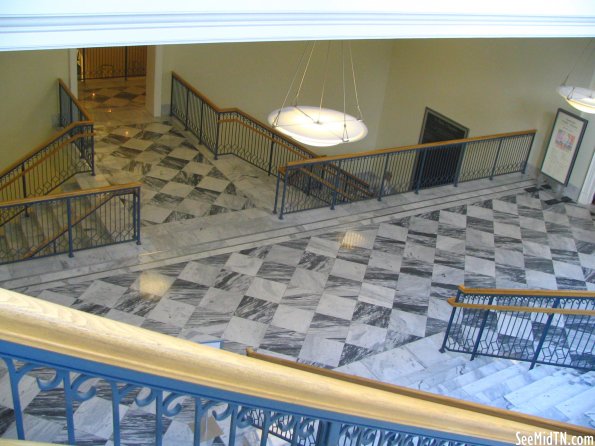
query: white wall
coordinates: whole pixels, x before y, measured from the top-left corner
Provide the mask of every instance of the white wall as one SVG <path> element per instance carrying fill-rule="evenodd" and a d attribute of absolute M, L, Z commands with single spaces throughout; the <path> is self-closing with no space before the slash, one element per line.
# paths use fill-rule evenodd
<path fill-rule="evenodd" d="M 54 50 L 52 51 L 0 52 L 0 114 L 0 170 L 36 147 L 50 137 L 57 130 L 51 125 L 59 113 L 58 90 L 57 78 L 62 78 L 68 85 L 69 67 L 69 50 Z"/>
<path fill-rule="evenodd" d="M 280 107 L 304 49 L 304 42 L 274 42 L 264 43 L 186 45 L 164 46 L 163 103 L 169 103 L 171 83 L 170 74 L 173 69 L 220 107 L 237 107 L 264 122 L 271 111 Z M 389 69 L 392 41 L 355 41 L 352 45 L 361 108 L 369 128 L 369 136 L 359 143 L 343 145 L 327 149 L 313 149 L 318 153 L 332 154 L 377 148 L 376 140 Z M 326 42 L 320 42 L 315 52 L 302 91 L 304 100 L 301 104 L 315 105 L 319 103 L 326 56 Z M 325 106 L 343 109 L 339 57 L 341 45 L 335 42 L 331 48 L 330 65 L 325 96 Z M 347 91 L 351 93 L 351 75 L 347 72 Z M 355 109 L 348 104 L 348 113 L 355 114 Z"/>
<path fill-rule="evenodd" d="M 425 106 L 429 107 L 468 127 L 471 136 L 475 136 L 534 128 L 538 130 L 529 163 L 539 168 L 543 157 L 545 141 L 548 137 L 558 107 L 573 110 L 557 93 L 556 89 L 579 58 L 588 40 L 583 39 L 467 39 L 435 40 L 402 40 L 394 42 L 390 75 L 378 142 L 379 146 L 386 147 L 416 143 L 419 137 Z M 595 68 L 595 60 L 584 58 L 568 81 L 585 87 L 589 84 Z M 578 162 L 570 182 L 580 189 L 585 173 Z M 589 158 L 593 148 L 583 147 L 579 156 Z"/>

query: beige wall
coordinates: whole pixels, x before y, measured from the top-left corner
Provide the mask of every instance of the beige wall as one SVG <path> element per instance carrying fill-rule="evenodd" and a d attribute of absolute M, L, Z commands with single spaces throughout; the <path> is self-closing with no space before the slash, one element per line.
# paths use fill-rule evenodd
<path fill-rule="evenodd" d="M 59 112 L 57 79 L 61 78 L 68 83 L 68 50 L 0 52 L 0 142 L 0 169 L 21 157 L 51 136 L 56 129 L 51 125 Z"/>
<path fill-rule="evenodd" d="M 543 157 L 545 141 L 548 137 L 558 107 L 573 110 L 555 91 L 582 53 L 588 40 L 582 39 L 436 39 L 432 40 L 403 40 L 394 42 L 391 69 L 378 140 L 379 148 L 417 143 L 425 108 L 429 107 L 470 128 L 470 136 L 475 136 L 534 128 L 538 131 L 529 162 L 534 166 L 540 166 Z M 569 81 L 582 86 L 588 85 L 595 68 L 595 60 L 583 58 Z M 575 170 L 571 182 L 580 188 L 586 172 Z M 580 155 L 590 159 L 593 147 L 583 146 Z"/>
<path fill-rule="evenodd" d="M 170 103 L 170 72 L 174 70 L 221 107 L 238 107 L 264 122 L 271 111 L 281 106 L 303 51 L 304 42 L 271 42 L 266 43 L 213 44 L 197 45 L 176 45 L 164 47 L 163 104 Z M 369 128 L 369 136 L 359 143 L 326 149 L 313 149 L 318 153 L 332 154 L 377 148 L 376 140 L 389 69 L 392 41 L 357 41 L 352 43 L 361 108 Z M 315 52 L 302 90 L 303 104 L 319 105 L 326 53 L 326 42 L 320 42 Z M 331 48 L 330 64 L 324 102 L 325 106 L 343 109 L 339 57 L 341 45 L 335 42 Z M 352 93 L 351 75 L 347 72 L 347 92 Z M 348 111 L 355 115 L 355 109 L 348 104 Z M 353 105 L 353 98 L 347 100 Z"/>

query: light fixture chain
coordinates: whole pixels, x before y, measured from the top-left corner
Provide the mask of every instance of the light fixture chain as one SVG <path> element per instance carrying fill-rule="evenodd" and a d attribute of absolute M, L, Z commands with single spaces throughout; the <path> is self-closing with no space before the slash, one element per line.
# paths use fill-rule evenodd
<path fill-rule="evenodd" d="M 294 105 L 296 105 L 297 106 L 300 93 L 301 93 L 302 86 L 306 76 L 312 56 L 317 42 L 315 41 L 312 46 L 307 62 L 305 66 L 303 74 L 294 100 Z"/>
<path fill-rule="evenodd" d="M 356 107 L 359 115 L 359 119 L 363 121 L 363 114 L 360 108 L 356 79 L 355 71 L 352 52 L 351 42 L 349 42 L 349 46 L 350 60 L 351 64 L 354 89 L 356 103 Z"/>

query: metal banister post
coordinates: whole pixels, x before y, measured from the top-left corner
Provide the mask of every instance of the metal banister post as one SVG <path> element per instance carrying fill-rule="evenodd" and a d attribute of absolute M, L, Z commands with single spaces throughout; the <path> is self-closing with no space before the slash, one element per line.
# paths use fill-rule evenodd
<path fill-rule="evenodd" d="M 343 160 L 339 160 L 338 164 L 335 170 L 335 177 L 334 188 L 331 202 L 331 206 L 330 209 L 334 211 L 335 207 L 337 195 L 339 184 L 339 173 L 341 169 L 342 161 Z"/>
<path fill-rule="evenodd" d="M 387 153 L 385 156 L 385 160 L 384 167 L 382 175 L 382 178 L 378 195 L 378 201 L 381 201 L 381 199 L 383 195 L 385 180 L 386 175 L 388 166 L 389 158 L 390 154 Z"/>
<path fill-rule="evenodd" d="M 419 192 L 423 171 L 425 164 L 426 156 L 428 149 L 424 149 L 423 152 L 421 165 L 419 171 L 418 178 L 416 183 L 415 192 L 417 195 Z"/>
<path fill-rule="evenodd" d="M 500 139 L 499 142 L 497 152 L 494 161 L 490 177 L 488 178 L 491 180 L 493 180 L 493 178 L 497 163 L 499 155 L 501 150 L 502 142 L 504 140 Z"/>
<path fill-rule="evenodd" d="M 72 225 L 71 204 L 71 198 L 67 198 L 66 200 L 67 208 L 67 216 L 68 234 L 68 238 L 69 252 L 68 250 L 69 257 L 73 257 L 73 244 Z"/>
<path fill-rule="evenodd" d="M 220 129 L 220 118 L 219 120 L 220 113 L 216 111 L 216 134 L 214 148 L 213 147 L 214 155 L 214 159 L 217 160 L 218 158 L 219 139 Z"/>
<path fill-rule="evenodd" d="M 189 129 L 188 128 L 189 116 L 189 99 L 190 91 L 187 87 L 186 92 L 186 98 L 185 117 L 185 123 L 184 121 L 185 130 Z"/>
<path fill-rule="evenodd" d="M 139 186 L 135 191 L 133 197 L 133 211 L 135 228 L 136 244 L 139 245 L 141 244 L 141 237 L 140 232 L 141 234 L 140 205 L 140 196 L 141 190 Z"/>
<path fill-rule="evenodd" d="M 283 219 L 284 208 L 285 206 L 286 196 L 287 180 L 289 172 L 289 169 L 286 169 L 285 172 L 283 183 L 283 190 L 282 195 L 281 206 L 279 212 L 279 220 Z"/>
<path fill-rule="evenodd" d="M 476 356 L 480 341 L 481 341 L 487 320 L 489 316 L 490 310 L 488 309 L 484 311 L 484 315 L 482 321 L 482 322 L 479 333 L 474 345 L 470 360 L 474 360 L 475 356 Z M 491 296 L 489 300 L 488 305 L 492 305 L 495 296 Z"/>
<path fill-rule="evenodd" d="M 269 156 L 268 170 L 268 174 L 270 177 L 271 173 L 272 163 L 273 158 L 273 154 L 275 142 L 274 137 L 273 137 L 271 141 Z"/>
<path fill-rule="evenodd" d="M 199 144 L 203 144 L 203 124 L 204 106 L 204 102 L 203 100 L 199 98 L 201 106 L 200 107 L 200 113 L 199 130 L 199 134 L 198 136 L 199 140 Z"/>
<path fill-rule="evenodd" d="M 535 350 L 535 352 L 529 369 L 533 369 L 537 361 L 547 335 L 555 314 L 551 313 L 549 315 L 544 328 L 538 344 Z M 557 297 L 552 306 L 552 308 L 559 308 L 560 304 L 560 297 Z"/>
<path fill-rule="evenodd" d="M 459 180 L 463 162 L 466 152 L 467 147 L 467 143 L 463 143 L 465 144 L 462 144 L 462 148 L 461 153 L 457 162 L 457 166 L 456 170 L 455 177 L 453 184 L 456 187 L 458 187 Z"/>
<path fill-rule="evenodd" d="M 455 314 L 458 309 L 457 307 L 453 307 L 451 313 L 448 324 L 444 339 L 441 348 L 438 350 L 442 353 L 444 353 L 446 349 L 446 345 Z M 459 289 L 456 296 L 455 302 L 459 302 L 461 294 L 462 294 L 461 290 Z"/>

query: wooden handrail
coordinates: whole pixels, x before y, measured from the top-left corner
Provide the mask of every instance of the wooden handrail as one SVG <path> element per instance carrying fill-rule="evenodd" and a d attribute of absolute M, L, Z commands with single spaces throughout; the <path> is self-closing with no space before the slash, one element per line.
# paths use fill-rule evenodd
<path fill-rule="evenodd" d="M 494 289 L 472 288 L 468 288 L 461 284 L 457 289 L 466 294 L 504 295 L 527 296 L 542 296 L 565 297 L 576 297 L 595 298 L 595 292 L 587 291 L 565 290 L 537 290 L 515 289 Z"/>
<path fill-rule="evenodd" d="M 523 423 L 528 423 L 540 428 L 565 432 L 576 436 L 593 434 L 593 430 L 585 427 L 520 413 L 446 396 L 409 388 L 332 370 L 292 361 L 260 353 L 249 347 L 246 351 L 247 356 L 264 361 L 289 367 L 351 383 L 396 394 L 403 395 L 448 406 L 477 412 Z"/>
<path fill-rule="evenodd" d="M 93 124 L 93 122 L 87 121 L 81 121 L 70 124 L 59 132 L 50 137 L 42 143 L 32 150 L 11 164 L 0 172 L 0 177 L 1 177 L 7 174 L 12 170 L 18 167 L 25 161 L 33 156 L 69 132 L 74 128 L 83 125 L 88 125 Z"/>
<path fill-rule="evenodd" d="M 72 93 L 68 86 L 59 78 L 58 81 L 59 83 L 66 92 L 70 98 L 79 109 L 85 118 L 85 121 L 93 121 L 91 116 L 82 105 L 79 101 Z"/>
<path fill-rule="evenodd" d="M 207 97 L 194 88 L 194 87 L 182 78 L 176 72 L 172 72 L 172 76 L 186 88 L 212 108 L 218 113 L 237 113 L 256 123 L 262 127 L 265 128 L 280 138 L 286 140 L 289 138 L 268 125 L 263 123 L 258 119 L 243 111 L 237 108 L 220 108 Z M 296 142 L 292 142 L 299 148 L 313 157 L 319 157 L 319 155 Z"/>
<path fill-rule="evenodd" d="M 463 302 L 457 302 L 455 297 L 447 298 L 447 301 L 451 306 L 459 308 L 464 308 L 480 310 L 511 311 L 516 312 L 534 313 L 557 314 L 591 316 L 595 316 L 595 310 L 582 310 L 576 309 L 554 308 L 531 307 L 521 306 L 492 305 L 486 304 L 475 304 Z"/>
<path fill-rule="evenodd" d="M 124 184 L 108 186 L 82 190 L 50 195 L 20 199 L 0 203 L 0 208 L 14 206 L 26 205 L 36 202 L 53 201 L 65 198 L 92 195 L 98 193 L 110 192 L 135 188 L 143 186 L 141 182 L 132 182 Z"/>
<path fill-rule="evenodd" d="M 521 131 L 482 136 L 462 139 L 437 142 L 404 146 L 393 148 L 378 149 L 376 150 L 329 156 L 323 159 L 308 159 L 301 161 L 293 161 L 288 163 L 288 166 L 299 165 L 299 166 L 329 161 L 329 162 L 347 159 L 366 157 L 376 155 L 380 155 L 429 148 L 446 145 L 451 146 L 480 141 L 484 141 L 506 137 L 522 136 L 534 134 L 538 131 L 536 129 Z"/>
<path fill-rule="evenodd" d="M 85 137 L 91 137 L 96 134 L 93 132 L 87 132 L 78 134 L 66 140 L 61 142 L 60 144 L 53 148 L 32 164 L 24 170 L 22 170 L 17 174 L 9 181 L 5 183 L 0 186 L 0 191 L 8 187 L 20 178 L 25 175 L 31 171 L 46 160 L 53 155 L 58 151 L 65 146 Z"/>
<path fill-rule="evenodd" d="M 227 352 L 79 311 L 7 290 L 0 290 L 0 339 L 8 342 L 118 367 L 210 388 L 336 413 L 404 426 L 508 443 L 515 443 L 517 435 L 533 435 L 535 431 L 554 434 L 552 430 L 524 421 L 516 421 L 467 409 L 363 386 Z"/>

